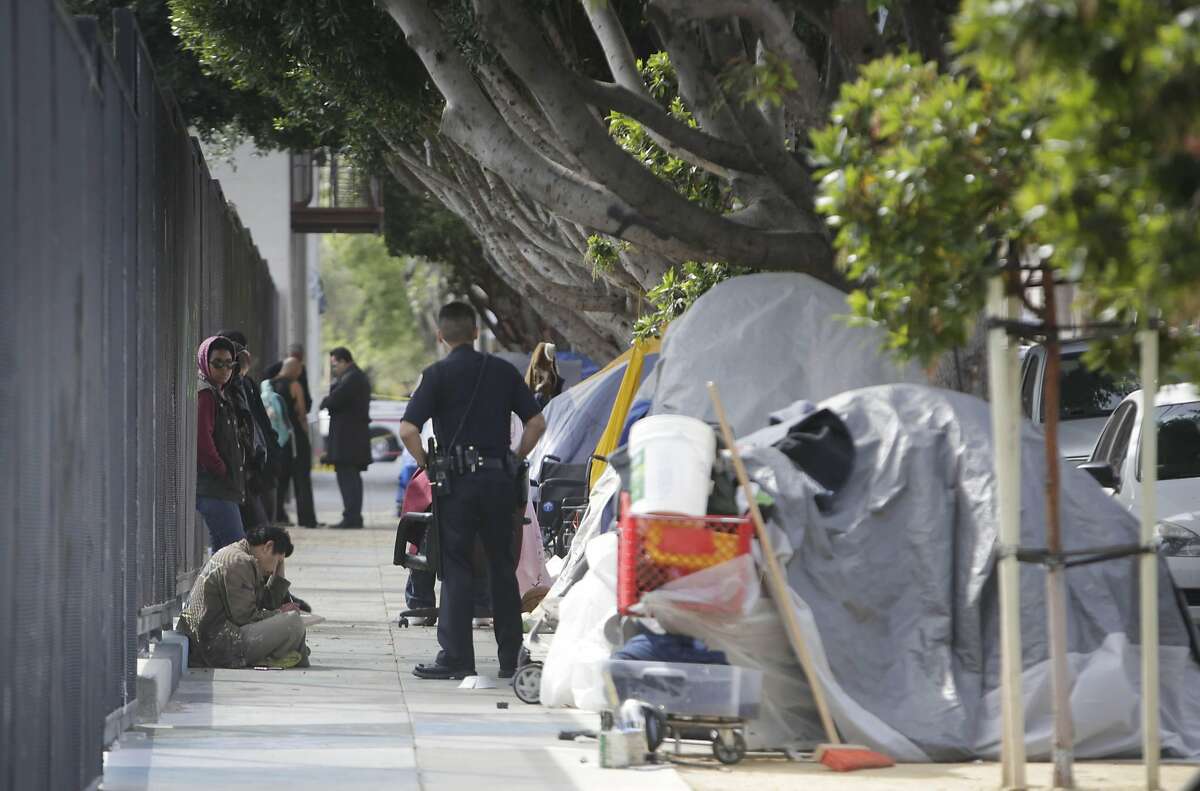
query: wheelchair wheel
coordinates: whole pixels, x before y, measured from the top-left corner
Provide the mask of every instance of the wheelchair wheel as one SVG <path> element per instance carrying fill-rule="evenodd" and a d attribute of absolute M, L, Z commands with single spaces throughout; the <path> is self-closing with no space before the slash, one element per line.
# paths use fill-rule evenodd
<path fill-rule="evenodd" d="M 746 754 L 746 744 L 741 734 L 735 731 L 730 734 L 731 739 L 727 742 L 726 734 L 719 731 L 713 731 L 712 751 L 715 758 L 723 764 L 732 765 L 739 763 Z"/>
<path fill-rule="evenodd" d="M 531 662 L 521 667 L 516 673 L 513 679 L 514 692 L 519 700 L 527 704 L 538 704 L 540 700 L 540 689 L 542 670 L 542 662 Z"/>

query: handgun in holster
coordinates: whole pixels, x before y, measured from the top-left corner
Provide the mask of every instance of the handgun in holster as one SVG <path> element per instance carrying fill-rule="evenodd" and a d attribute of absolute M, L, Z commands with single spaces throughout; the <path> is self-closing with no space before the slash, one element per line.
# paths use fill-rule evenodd
<path fill-rule="evenodd" d="M 429 512 L 408 512 L 403 514 L 398 525 L 393 558 L 393 564 L 412 570 L 432 572 L 441 580 L 439 511 L 438 502 L 450 493 L 451 487 L 448 459 L 438 454 L 435 442 L 432 438 L 428 441 L 425 472 L 430 482 L 432 498 Z M 424 554 L 409 555 L 406 550 L 409 543 L 420 546 Z"/>

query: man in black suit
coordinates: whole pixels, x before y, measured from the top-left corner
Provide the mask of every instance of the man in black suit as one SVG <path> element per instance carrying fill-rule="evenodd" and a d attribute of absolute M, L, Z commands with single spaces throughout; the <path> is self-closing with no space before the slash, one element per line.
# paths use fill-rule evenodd
<path fill-rule="evenodd" d="M 334 466 L 344 505 L 343 519 L 332 528 L 361 528 L 363 524 L 362 510 L 363 490 L 361 474 L 371 462 L 369 431 L 370 383 L 365 373 L 355 365 L 351 352 L 343 346 L 331 350 L 330 361 L 335 379 L 329 394 L 320 404 L 320 409 L 327 409 L 331 415 L 326 457 Z"/>

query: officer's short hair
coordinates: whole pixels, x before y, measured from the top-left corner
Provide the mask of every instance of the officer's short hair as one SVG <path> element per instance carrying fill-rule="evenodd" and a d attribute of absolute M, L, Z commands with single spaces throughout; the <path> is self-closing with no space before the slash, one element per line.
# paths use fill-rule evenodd
<path fill-rule="evenodd" d="M 461 343 L 472 340 L 477 325 L 475 312 L 471 306 L 463 302 L 451 302 L 442 307 L 438 315 L 438 327 L 445 341 L 452 344 Z"/>
<path fill-rule="evenodd" d="M 348 363 L 353 363 L 354 361 L 351 352 L 345 347 L 337 347 L 331 350 L 330 355 L 340 361 Z"/>

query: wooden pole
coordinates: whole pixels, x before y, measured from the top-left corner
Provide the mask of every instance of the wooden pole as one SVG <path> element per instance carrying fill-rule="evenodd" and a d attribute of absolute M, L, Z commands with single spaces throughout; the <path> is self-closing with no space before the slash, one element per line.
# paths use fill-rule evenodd
<path fill-rule="evenodd" d="M 791 604 L 791 592 L 782 568 L 774 551 L 772 542 L 754 496 L 720 397 L 719 390 L 714 382 L 709 381 L 707 385 L 726 446 L 729 449 L 739 483 L 746 497 L 763 555 L 769 592 L 778 610 L 791 646 L 809 683 L 828 742 L 835 745 L 841 743 L 837 730 L 830 713 L 823 689 L 816 674 L 812 658 Z"/>
<path fill-rule="evenodd" d="M 1158 570 L 1156 554 L 1146 553 L 1139 557 L 1140 609 L 1142 660 L 1142 723 L 1144 760 L 1146 772 L 1146 788 L 1155 791 L 1160 788 L 1159 768 L 1161 745 L 1159 707 L 1159 636 L 1158 613 Z M 1157 518 L 1156 488 L 1157 480 L 1157 430 L 1156 409 L 1158 352 L 1158 334 L 1154 328 L 1139 331 L 1141 350 L 1142 407 L 1140 468 L 1141 472 L 1141 541 L 1145 546 L 1153 541 Z"/>
<path fill-rule="evenodd" d="M 1067 654 L 1066 590 L 1065 569 L 1060 562 L 1051 562 L 1047 572 L 1047 621 L 1054 721 L 1053 732 L 1053 787 L 1067 789 L 1074 788 L 1073 771 L 1073 725 L 1070 704 L 1070 689 L 1071 683 Z M 1058 432 L 1061 374 L 1061 350 L 1058 335 L 1054 269 L 1048 265 L 1043 268 L 1043 287 L 1045 299 L 1045 321 L 1047 329 L 1047 361 L 1045 381 L 1046 517 L 1047 548 L 1052 555 L 1062 551 L 1059 504 L 1060 484 L 1060 462 L 1058 450 Z"/>
<path fill-rule="evenodd" d="M 1020 624 L 1020 571 L 1016 553 L 1020 540 L 1020 411 L 1017 382 L 1017 349 L 1001 326 L 989 329 L 988 346 L 989 380 L 995 466 L 999 559 L 997 563 L 1000 595 L 1002 728 L 1001 733 L 1002 787 L 1006 789 L 1023 789 L 1026 785 L 1026 762 L 1021 674 L 1022 666 Z M 1005 299 L 1003 278 L 996 276 L 989 281 L 988 314 L 996 318 L 1015 318 L 1017 313 L 1011 301 Z"/>

